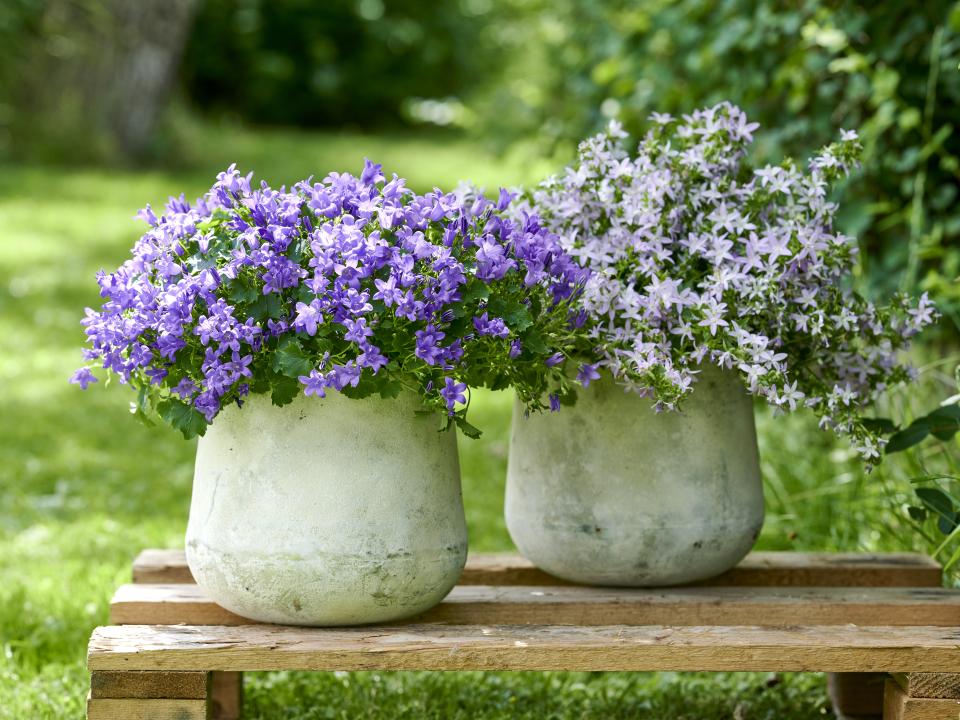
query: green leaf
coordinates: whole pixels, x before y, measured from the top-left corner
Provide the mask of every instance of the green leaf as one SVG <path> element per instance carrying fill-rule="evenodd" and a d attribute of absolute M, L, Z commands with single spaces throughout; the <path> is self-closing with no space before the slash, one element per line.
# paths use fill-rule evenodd
<path fill-rule="evenodd" d="M 232 281 L 227 284 L 227 297 L 230 302 L 234 304 L 241 304 L 255 303 L 261 295 L 260 290 L 247 282 L 239 278 L 236 280 Z"/>
<path fill-rule="evenodd" d="M 362 378 L 356 387 L 346 385 L 340 392 L 345 396 L 352 399 L 361 399 L 369 397 L 377 392 L 377 390 L 374 383 L 364 381 Z"/>
<path fill-rule="evenodd" d="M 953 522 L 956 514 L 956 508 L 953 500 L 949 495 L 939 488 L 933 487 L 925 487 L 914 490 L 916 494 L 921 501 L 923 505 L 941 517 Z"/>
<path fill-rule="evenodd" d="M 275 375 L 271 386 L 271 400 L 273 405 L 282 407 L 292 402 L 295 397 L 299 394 L 302 388 L 301 384 L 295 379 L 282 375 Z"/>
<path fill-rule="evenodd" d="M 539 330 L 534 326 L 522 335 L 522 343 L 523 349 L 538 355 L 545 355 L 550 354 L 550 349 L 546 344 Z"/>
<path fill-rule="evenodd" d="M 924 440 L 928 435 L 930 431 L 930 426 L 923 418 L 913 422 L 909 427 L 894 434 L 890 439 L 885 448 L 885 453 L 889 454 L 902 451 L 914 446 Z"/>
<path fill-rule="evenodd" d="M 262 321 L 267 318 L 278 319 L 282 314 L 281 297 L 275 293 L 271 293 L 266 295 L 262 295 L 256 300 L 250 303 L 248 310 L 249 315 L 258 321 Z"/>
<path fill-rule="evenodd" d="M 295 379 L 303 375 L 308 375 L 314 367 L 314 363 L 295 337 L 286 336 L 281 342 L 273 356 L 272 366 L 274 371 L 291 378 Z"/>
<path fill-rule="evenodd" d="M 930 433 L 943 442 L 949 440 L 960 430 L 960 406 L 956 405 L 951 405 L 938 408 L 927 415 L 925 419 L 930 424 Z"/>
<path fill-rule="evenodd" d="M 533 324 L 533 318 L 527 306 L 522 302 L 515 300 L 505 300 L 501 298 L 495 298 L 488 303 L 488 310 L 491 317 L 501 317 L 510 329 L 517 333 L 521 333 Z"/>
<path fill-rule="evenodd" d="M 138 421 L 148 427 L 156 426 L 151 417 L 152 413 L 152 397 L 148 387 L 141 387 L 137 396 L 137 402 L 130 402 L 130 411 Z"/>
<path fill-rule="evenodd" d="M 167 399 L 157 403 L 157 410 L 163 420 L 181 432 L 184 438 L 189 440 L 194 437 L 204 435 L 207 425 L 205 417 L 193 407 L 175 399 Z"/>
<path fill-rule="evenodd" d="M 466 437 L 473 439 L 479 439 L 483 432 L 471 424 L 461 415 L 457 414 L 454 419 L 457 426 Z"/>
<path fill-rule="evenodd" d="M 384 399 L 393 399 L 399 396 L 404 386 L 399 382 L 394 380 L 390 380 L 379 383 L 379 394 Z"/>
<path fill-rule="evenodd" d="M 490 289 L 489 285 L 474 278 L 469 281 L 461 293 L 462 303 L 467 304 L 479 300 L 484 300 L 489 298 Z"/>
<path fill-rule="evenodd" d="M 865 418 L 861 420 L 862 425 L 868 430 L 883 435 L 888 435 L 896 432 L 899 428 L 893 421 L 887 418 Z"/>
<path fill-rule="evenodd" d="M 917 522 L 924 522 L 928 516 L 926 509 L 920 507 L 914 506 L 909 506 L 907 509 L 909 517 Z"/>
<path fill-rule="evenodd" d="M 945 535 L 949 534 L 958 526 L 957 515 L 955 515 L 951 518 L 941 516 L 938 521 L 937 526 L 940 532 Z"/>

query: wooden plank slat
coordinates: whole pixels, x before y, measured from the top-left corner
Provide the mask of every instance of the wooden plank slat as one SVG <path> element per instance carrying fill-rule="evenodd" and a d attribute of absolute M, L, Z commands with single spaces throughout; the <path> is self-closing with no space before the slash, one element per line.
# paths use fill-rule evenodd
<path fill-rule="evenodd" d="M 960 675 L 951 673 L 906 673 L 893 675 L 895 679 L 908 696 L 920 698 L 951 699 L 960 700 Z"/>
<path fill-rule="evenodd" d="M 193 583 L 194 579 L 186 562 L 185 553 L 182 549 L 144 549 L 134 560 L 132 570 L 132 578 L 134 583 L 153 583 L 160 584 L 183 583 Z"/>
<path fill-rule="evenodd" d="M 87 653 L 90 670 L 201 670 L 226 671 L 297 670 L 560 670 L 583 671 L 748 671 L 915 672 L 960 671 L 960 630 L 930 627 L 907 628 L 840 626 L 783 628 L 737 627 L 674 627 L 454 626 L 420 625 L 333 629 L 317 629 L 262 625 L 235 626 L 127 626 L 102 626 L 94 631 Z"/>
<path fill-rule="evenodd" d="M 778 586 L 845 587 L 868 586 L 906 587 L 939 586 L 941 582 L 941 567 L 925 555 L 913 553 L 825 553 L 753 552 L 735 568 L 716 578 L 699 584 L 703 586 Z M 516 554 L 471 554 L 459 582 L 463 585 L 568 585 L 572 583 L 551 576 L 536 568 L 527 560 Z M 134 583 L 193 583 L 183 550 L 148 549 L 142 552 L 133 563 L 133 579 Z"/>
<path fill-rule="evenodd" d="M 90 695 L 92 699 L 207 699 L 210 688 L 210 674 L 206 672 L 136 672 L 103 671 L 91 673 Z"/>
<path fill-rule="evenodd" d="M 207 720 L 211 717 L 206 700 L 170 699 L 89 699 L 87 706 L 87 720 Z"/>
<path fill-rule="evenodd" d="M 413 620 L 418 623 L 473 624 L 540 624 L 545 619 L 556 625 L 736 625 L 759 624 L 766 626 L 846 624 L 899 626 L 903 625 L 960 626 L 960 593 L 942 588 L 818 588 L 742 587 L 639 589 L 578 587 L 512 586 L 508 587 L 458 586 L 440 604 Z M 110 617 L 113 624 L 245 625 L 254 623 L 219 607 L 197 585 L 131 585 L 120 586 L 111 603 Z"/>
<path fill-rule="evenodd" d="M 960 715 L 960 700 L 917 698 L 910 697 L 893 680 L 888 680 L 885 687 L 883 720 L 957 720 Z"/>

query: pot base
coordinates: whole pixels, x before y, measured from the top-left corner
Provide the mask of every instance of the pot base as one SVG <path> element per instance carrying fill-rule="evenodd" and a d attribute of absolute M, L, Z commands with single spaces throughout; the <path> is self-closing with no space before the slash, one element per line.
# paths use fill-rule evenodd
<path fill-rule="evenodd" d="M 240 616 L 261 622 L 308 626 L 347 626 L 396 621 L 420 614 L 440 602 L 458 578 L 466 559 L 466 545 L 443 548 L 428 552 L 398 552 L 386 554 L 338 555 L 315 553 L 310 557 L 275 554 L 234 553 L 218 551 L 193 540 L 186 548 L 188 564 L 198 583 L 221 606 Z"/>

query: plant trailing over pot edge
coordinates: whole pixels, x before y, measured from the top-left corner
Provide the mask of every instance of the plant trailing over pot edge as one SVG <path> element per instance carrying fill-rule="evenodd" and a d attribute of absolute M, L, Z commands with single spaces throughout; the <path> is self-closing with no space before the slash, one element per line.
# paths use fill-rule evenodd
<path fill-rule="evenodd" d="M 535 216 L 511 219 L 504 215 L 514 196 L 502 190 L 496 203 L 474 197 L 468 205 L 450 193 L 414 194 L 396 174 L 388 182 L 379 166 L 367 160 L 360 177 L 332 172 L 322 182 L 302 181 L 289 190 L 255 186 L 233 166 L 221 174 L 209 192 L 193 204 L 172 197 L 159 218 L 149 205 L 137 214 L 151 226 L 133 248 L 133 256 L 115 272 L 97 274 L 104 306 L 99 310 L 88 309 L 84 324 L 89 345 L 83 355 L 139 392 L 131 410 L 144 420 L 158 415 L 188 437 L 200 435 L 225 405 L 242 402 L 249 393 L 270 393 L 274 404 L 285 405 L 300 392 L 321 396 L 333 389 L 356 399 L 376 394 L 389 399 L 405 388 L 421 394 L 427 411 L 441 411 L 471 437 L 480 434 L 465 418 L 470 386 L 515 387 L 533 410 L 542 407 L 536 388 L 552 370 L 551 359 L 573 330 L 570 307 L 587 275 L 562 249 L 555 235 L 540 227 Z M 90 364 L 70 379 L 85 388 L 97 379 Z"/>
<path fill-rule="evenodd" d="M 837 206 L 828 199 L 828 190 L 854 167 L 861 148 L 855 132 L 842 130 L 840 140 L 809 160 L 806 172 L 790 159 L 776 166 L 750 167 L 746 156 L 757 126 L 732 104 L 724 103 L 678 118 L 655 113 L 635 156 L 622 149 L 623 133 L 618 124 L 580 144 L 578 162 L 528 192 L 509 209 L 517 218 L 534 211 L 590 275 L 578 304 L 584 325 L 573 349 L 554 362 L 571 365 L 584 386 L 605 369 L 622 385 L 652 399 L 657 409 L 675 409 L 694 388 L 699 364 L 710 363 L 738 373 L 749 391 L 783 412 L 806 406 L 819 416 L 821 426 L 846 435 L 868 463 L 878 460 L 884 441 L 879 429 L 862 415 L 879 393 L 914 376 L 914 370 L 898 359 L 911 337 L 938 317 L 925 293 L 917 302 L 899 294 L 886 306 L 874 305 L 849 288 L 857 253 L 856 241 L 832 229 Z"/>

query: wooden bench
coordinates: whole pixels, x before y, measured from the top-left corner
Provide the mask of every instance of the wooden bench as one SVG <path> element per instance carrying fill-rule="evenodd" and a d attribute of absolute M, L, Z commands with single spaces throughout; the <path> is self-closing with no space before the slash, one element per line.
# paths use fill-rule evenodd
<path fill-rule="evenodd" d="M 111 604 L 111 625 L 95 629 L 87 653 L 91 679 L 88 720 L 182 720 L 241 717 L 242 671 L 307 670 L 821 671 L 830 673 L 834 703 L 847 714 L 901 720 L 959 720 L 960 708 L 960 592 L 942 588 L 940 567 L 920 554 L 754 553 L 725 575 L 697 586 L 646 590 L 573 586 L 544 574 L 516 555 L 471 555 L 460 583 L 441 605 L 406 623 L 358 628 L 316 629 L 256 624 L 216 606 L 193 582 L 181 551 L 146 550 L 134 561 L 133 583 L 119 588 Z"/>

